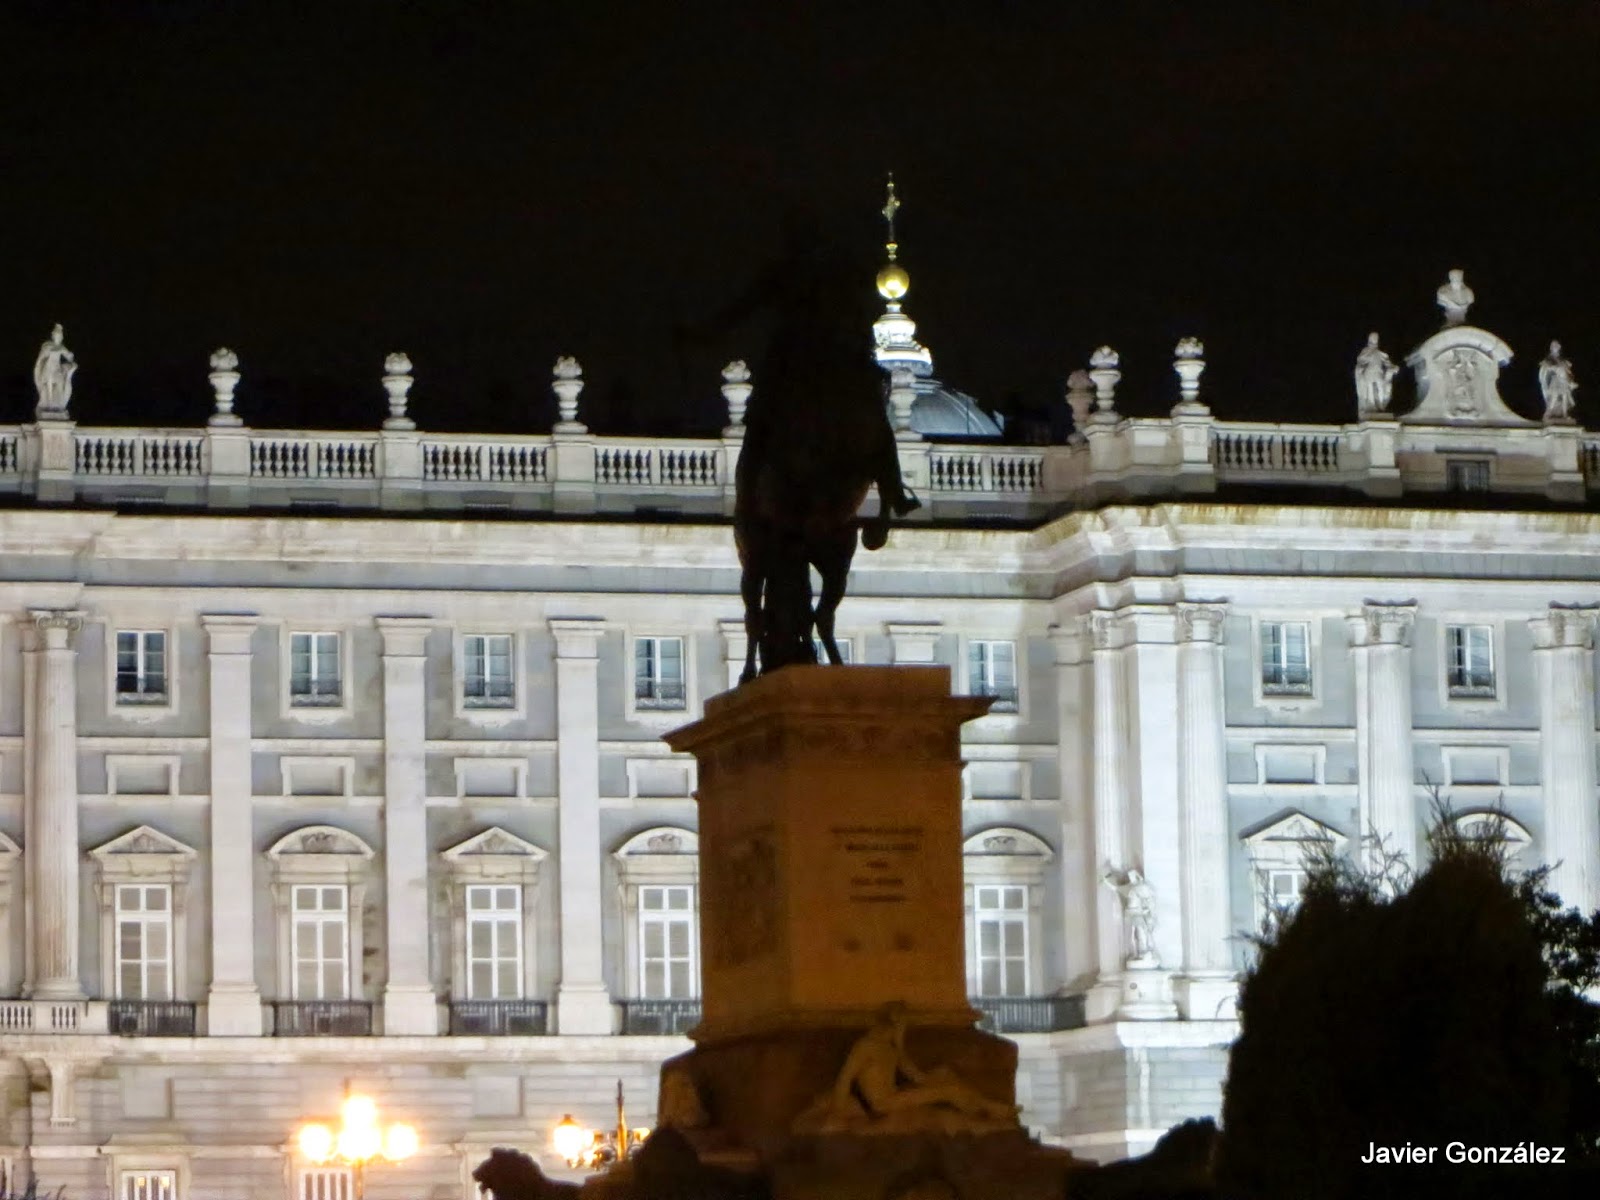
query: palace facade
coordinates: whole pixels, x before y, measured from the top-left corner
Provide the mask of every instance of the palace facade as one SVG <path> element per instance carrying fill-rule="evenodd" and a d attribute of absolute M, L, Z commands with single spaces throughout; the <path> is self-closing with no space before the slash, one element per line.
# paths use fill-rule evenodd
<path fill-rule="evenodd" d="M 252 430 L 232 413 L 238 360 L 213 357 L 217 415 L 196 431 L 76 427 L 62 398 L 0 440 L 0 774 L 0 1169 L 75 1197 L 162 1200 L 349 1200 L 350 1176 L 300 1160 L 293 1134 L 357 1087 L 421 1134 L 415 1158 L 367 1172 L 373 1200 L 470 1197 L 470 1169 L 497 1143 L 545 1152 L 564 1113 L 605 1128 L 620 1079 L 634 1124 L 652 1123 L 656 1073 L 698 1018 L 695 765 L 660 740 L 735 680 L 746 653 L 729 516 L 749 376 L 737 363 L 723 374 L 730 426 L 714 439 L 609 439 L 580 423 L 581 369 L 562 359 L 552 382 L 563 417 L 550 435 L 429 435 L 405 416 L 410 363 L 390 357 L 384 429 L 345 433 Z M 905 475 L 925 504 L 880 553 L 859 553 L 838 631 L 852 662 L 946 664 L 954 689 L 996 698 L 964 731 L 968 964 L 974 1008 L 1019 1045 L 1022 1119 L 1042 1136 L 1097 1159 L 1141 1151 L 1176 1120 L 1218 1112 L 1238 974 L 1266 911 L 1296 900 L 1308 840 L 1363 854 L 1375 839 L 1418 860 L 1435 791 L 1467 822 L 1500 805 L 1522 862 L 1547 862 L 1570 903 L 1600 904 L 1593 626 L 1600 595 L 1600 440 L 1576 424 L 1547 372 L 1542 420 L 1532 371 L 1500 373 L 1511 351 L 1457 312 L 1408 359 L 1417 388 L 1390 411 L 1392 364 L 1364 359 L 1358 418 L 1342 427 L 1228 422 L 1204 403 L 1200 344 L 1179 343 L 1170 416 L 1129 419 L 1116 410 L 1117 356 L 1103 348 L 1067 396 L 1079 432 L 1059 446 L 949 439 L 982 425 L 924 369 L 895 297 L 878 331 Z M 1148 880 L 1149 918 L 1123 909 L 1128 871 Z"/>

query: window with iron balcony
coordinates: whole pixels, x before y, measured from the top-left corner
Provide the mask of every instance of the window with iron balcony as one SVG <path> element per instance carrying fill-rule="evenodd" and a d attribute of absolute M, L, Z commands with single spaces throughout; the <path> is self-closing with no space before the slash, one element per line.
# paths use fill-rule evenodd
<path fill-rule="evenodd" d="M 514 638 L 509 634 L 475 634 L 462 637 L 464 663 L 463 678 L 463 705 L 469 708 L 508 708 L 515 706 L 516 698 L 513 658 Z"/>
<path fill-rule="evenodd" d="M 636 706 L 641 709 L 677 710 L 686 708 L 683 643 L 682 637 L 638 637 L 634 644 L 635 664 L 634 693 Z"/>
<path fill-rule="evenodd" d="M 1462 625 L 1446 627 L 1447 685 L 1449 695 L 1453 697 L 1475 697 L 1492 698 L 1497 694 L 1493 656 L 1493 630 L 1490 626 Z"/>
<path fill-rule="evenodd" d="M 338 706 L 342 701 L 341 656 L 341 635 L 335 632 L 294 632 L 290 640 L 291 673 L 290 704 L 297 707 Z"/>
<path fill-rule="evenodd" d="M 167 675 L 167 634 L 163 631 L 119 631 L 116 635 L 116 665 L 115 696 L 117 705 L 164 704 L 168 698 Z"/>
<path fill-rule="evenodd" d="M 1018 710 L 1019 695 L 1016 670 L 1016 647 L 1013 641 L 969 641 L 968 670 L 968 689 L 970 694 L 995 697 L 995 701 L 990 709 L 991 713 L 1014 712 Z"/>
<path fill-rule="evenodd" d="M 1303 696 L 1312 694 L 1309 624 L 1304 622 L 1263 622 L 1261 626 L 1261 689 L 1264 696 Z"/>

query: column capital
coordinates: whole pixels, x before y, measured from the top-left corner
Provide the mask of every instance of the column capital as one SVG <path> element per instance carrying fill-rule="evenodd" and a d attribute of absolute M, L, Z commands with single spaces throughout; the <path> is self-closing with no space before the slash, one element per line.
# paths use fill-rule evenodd
<path fill-rule="evenodd" d="M 43 647 L 51 649 L 72 649 L 72 639 L 81 629 L 85 614 L 78 610 L 29 609 L 29 618 L 43 640 Z"/>
<path fill-rule="evenodd" d="M 1394 602 L 1366 601 L 1359 615 L 1352 614 L 1346 618 L 1352 648 L 1368 648 L 1380 645 L 1393 645 L 1405 648 L 1410 648 L 1417 609 L 1416 601 Z"/>
<path fill-rule="evenodd" d="M 374 617 L 374 623 L 381 633 L 383 642 L 383 657 L 388 658 L 419 658 L 424 656 L 426 638 L 436 624 L 435 618 L 424 616 L 388 616 L 380 615 Z"/>
<path fill-rule="evenodd" d="M 731 659 L 735 658 L 743 659 L 747 646 L 747 633 L 744 618 L 740 618 L 727 618 L 719 620 L 718 625 L 723 642 L 725 656 Z"/>
<path fill-rule="evenodd" d="M 1061 623 L 1050 625 L 1047 631 L 1055 651 L 1055 663 L 1059 666 L 1081 665 L 1089 660 L 1093 644 L 1093 633 L 1090 620 L 1086 615 L 1074 614 L 1063 619 Z"/>
<path fill-rule="evenodd" d="M 1221 644 L 1224 639 L 1224 626 L 1227 614 L 1227 601 L 1206 601 L 1202 602 L 1181 602 L 1177 604 L 1177 635 L 1179 643 L 1210 643 Z"/>
<path fill-rule="evenodd" d="M 251 651 L 251 640 L 260 623 L 259 615 L 251 613 L 201 613 L 199 619 L 207 635 L 210 655 L 248 655 Z"/>
<path fill-rule="evenodd" d="M 557 657 L 561 659 L 595 659 L 598 655 L 598 640 L 606 633 L 607 623 L 603 618 L 591 617 L 557 617 L 548 619 L 548 624 L 557 646 Z"/>
<path fill-rule="evenodd" d="M 1133 640 L 1126 620 L 1119 611 L 1098 609 L 1089 614 L 1087 622 L 1094 651 L 1107 651 L 1120 649 Z"/>
<path fill-rule="evenodd" d="M 1595 622 L 1600 606 L 1551 604 L 1546 615 L 1529 619 L 1528 623 L 1533 633 L 1536 650 L 1567 648 L 1587 650 L 1593 649 Z"/>

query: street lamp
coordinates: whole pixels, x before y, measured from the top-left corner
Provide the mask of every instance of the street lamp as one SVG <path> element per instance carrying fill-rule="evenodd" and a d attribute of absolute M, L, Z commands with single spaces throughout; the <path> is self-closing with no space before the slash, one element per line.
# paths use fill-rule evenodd
<path fill-rule="evenodd" d="M 595 1130 L 581 1124 L 570 1114 L 565 1114 L 552 1133 L 552 1143 L 557 1154 L 572 1168 L 596 1168 L 621 1161 L 632 1154 L 650 1130 L 642 1128 L 629 1129 L 624 1113 L 623 1085 L 619 1079 L 616 1094 L 617 1124 L 614 1133 Z"/>
<path fill-rule="evenodd" d="M 416 1130 L 402 1122 L 380 1127 L 375 1103 L 368 1097 L 351 1094 L 342 1105 L 340 1126 L 337 1132 L 322 1124 L 307 1124 L 298 1133 L 298 1145 L 303 1156 L 317 1166 L 334 1160 L 353 1169 L 354 1200 L 364 1200 L 364 1167 L 379 1158 L 396 1164 L 416 1153 L 419 1142 Z"/>

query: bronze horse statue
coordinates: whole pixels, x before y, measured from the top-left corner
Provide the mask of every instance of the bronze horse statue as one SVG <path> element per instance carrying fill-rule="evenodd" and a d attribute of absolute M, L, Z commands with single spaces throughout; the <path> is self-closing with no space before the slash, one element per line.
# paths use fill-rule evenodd
<path fill-rule="evenodd" d="M 859 533 L 869 551 L 885 545 L 891 513 L 900 517 L 920 506 L 902 482 L 894 436 L 886 412 L 883 374 L 870 353 L 870 316 L 862 302 L 868 281 L 859 264 L 832 249 L 809 220 L 791 213 L 786 224 L 786 254 L 708 328 L 721 330 L 762 309 L 774 316 L 773 333 L 757 370 L 736 474 L 735 543 L 739 555 L 748 649 L 740 683 L 765 673 L 790 665 L 817 663 L 813 627 L 831 664 L 842 662 L 834 637 L 834 614 L 843 596 Z M 880 493 L 878 515 L 862 524 L 856 516 L 874 484 Z M 818 571 L 822 588 L 813 608 L 810 567 Z"/>

